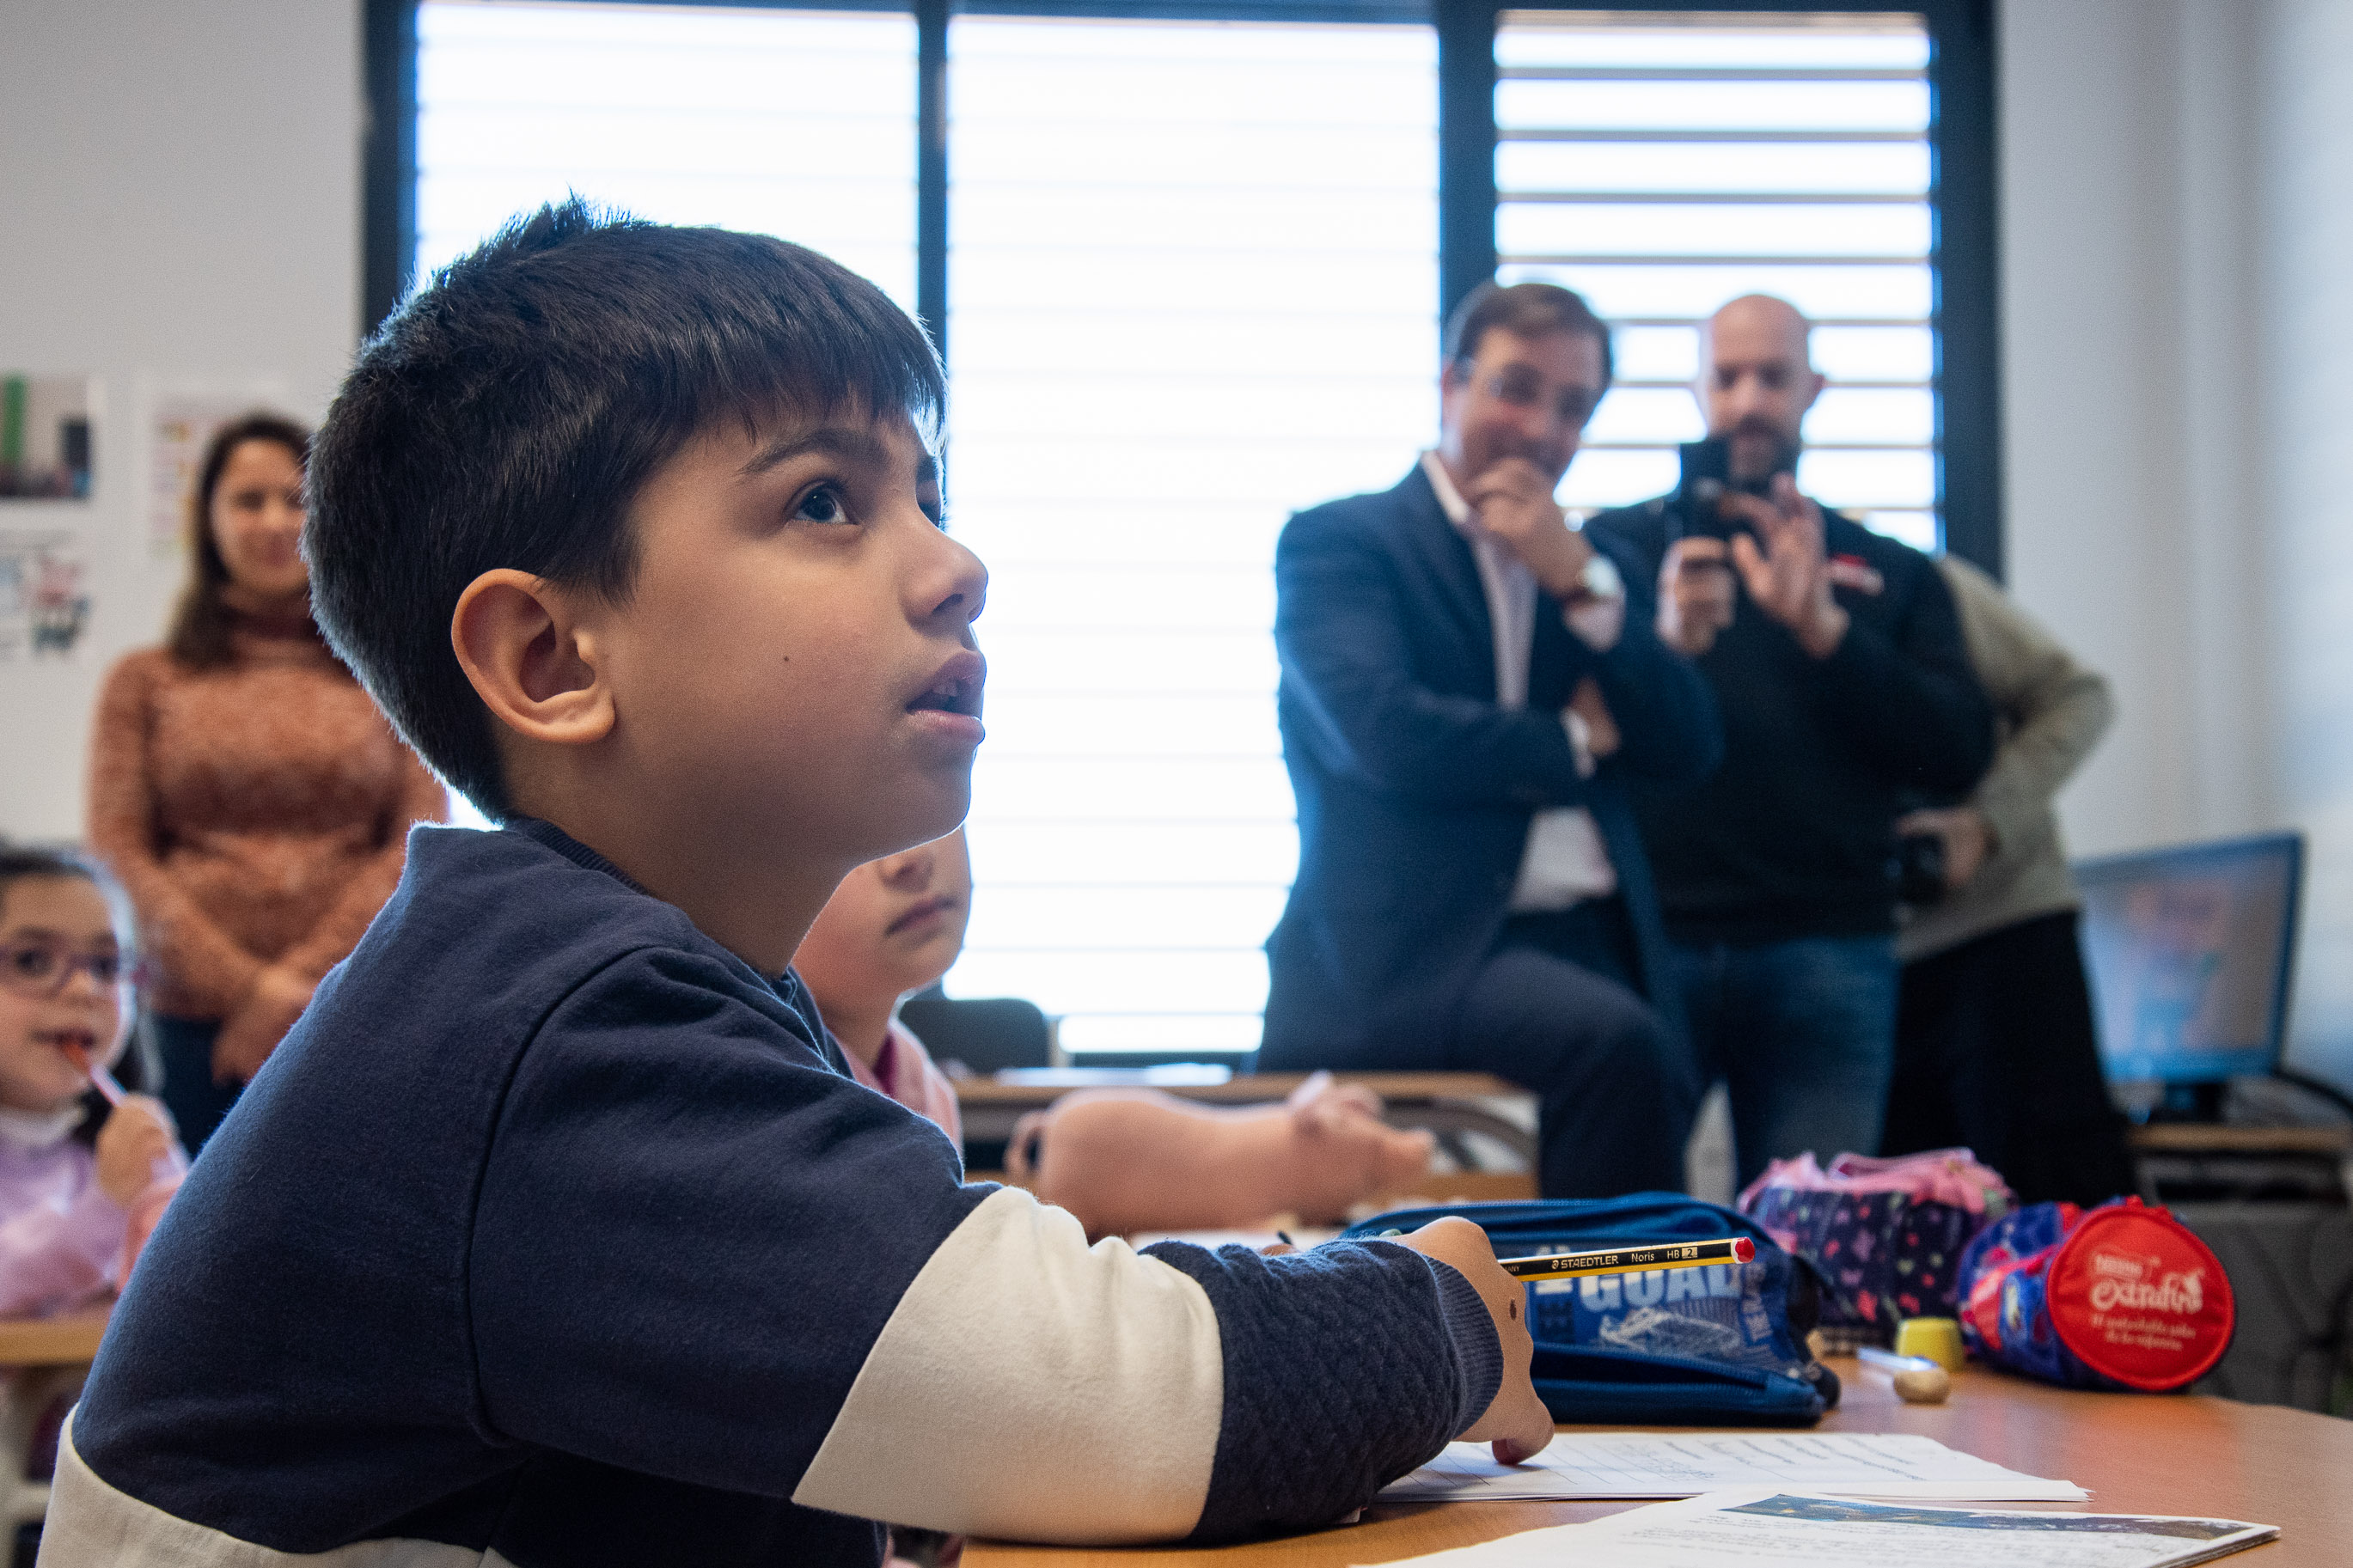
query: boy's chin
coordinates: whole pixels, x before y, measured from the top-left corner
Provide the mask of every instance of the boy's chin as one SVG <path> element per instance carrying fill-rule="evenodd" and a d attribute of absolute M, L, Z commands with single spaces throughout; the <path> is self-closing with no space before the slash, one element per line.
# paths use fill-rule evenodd
<path fill-rule="evenodd" d="M 936 777 L 923 781 L 928 787 L 914 788 L 886 798 L 879 796 L 869 805 L 886 808 L 869 815 L 859 836 L 860 863 L 902 852 L 944 837 L 962 826 L 969 813 L 971 795 L 969 770 L 959 770 L 953 778 Z M 789 834 L 795 826 L 786 822 L 778 830 Z"/>

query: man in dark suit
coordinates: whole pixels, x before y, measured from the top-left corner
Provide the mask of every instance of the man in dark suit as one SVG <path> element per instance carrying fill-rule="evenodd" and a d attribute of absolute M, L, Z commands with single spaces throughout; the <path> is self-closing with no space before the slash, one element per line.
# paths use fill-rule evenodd
<path fill-rule="evenodd" d="M 1477 289 L 1448 324 L 1440 444 L 1390 491 L 1332 502 L 1293 517 L 1276 552 L 1279 718 L 1299 816 L 1302 858 L 1285 914 L 1268 942 L 1271 983 L 1260 1062 L 1268 1068 L 1484 1069 L 1528 1086 L 1541 1098 L 1539 1182 L 1546 1195 L 1566 1198 L 1678 1186 L 1698 1079 L 1674 1017 L 1662 929 L 1622 778 L 1694 782 L 1714 766 L 1722 742 L 1711 696 L 1694 668 L 1658 640 L 1648 571 L 1568 527 L 1552 495 L 1611 375 L 1609 333 L 1576 294 L 1544 284 Z"/>

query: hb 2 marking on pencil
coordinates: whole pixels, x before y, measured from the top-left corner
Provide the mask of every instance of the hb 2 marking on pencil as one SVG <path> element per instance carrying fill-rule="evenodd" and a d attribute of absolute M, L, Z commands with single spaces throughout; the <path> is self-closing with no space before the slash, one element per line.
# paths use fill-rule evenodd
<path fill-rule="evenodd" d="M 1700 1242 L 1612 1248 L 1498 1259 L 1504 1271 L 1524 1281 L 1656 1269 L 1689 1268 L 1721 1263 L 1747 1263 L 1756 1258 L 1755 1242 L 1746 1237 L 1729 1237 Z"/>

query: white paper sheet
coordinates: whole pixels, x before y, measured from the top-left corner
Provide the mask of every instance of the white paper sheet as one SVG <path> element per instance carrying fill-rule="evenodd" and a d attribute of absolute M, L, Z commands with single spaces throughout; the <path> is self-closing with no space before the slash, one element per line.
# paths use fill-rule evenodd
<path fill-rule="evenodd" d="M 1699 1433 L 1560 1434 L 1533 1459 L 1517 1466 L 1498 1465 L 1485 1444 L 1452 1443 L 1438 1458 L 1385 1489 L 1380 1500 L 1393 1502 L 1690 1497 L 1728 1488 L 1765 1486 L 1849 1496 L 1915 1500 L 2083 1501 L 2090 1495 L 2073 1483 L 2023 1475 L 1919 1436 L 1836 1433 Z"/>
<path fill-rule="evenodd" d="M 2184 1568 L 2278 1536 L 2274 1527 L 2197 1518 L 1936 1509 L 1746 1488 L 1638 1509 L 1588 1523 L 1556 1527 L 1407 1560 L 1419 1568 L 1559 1568 L 1562 1564 L 1608 1563 L 1611 1568 L 1880 1568 L 1894 1563 L 1907 1568 Z"/>

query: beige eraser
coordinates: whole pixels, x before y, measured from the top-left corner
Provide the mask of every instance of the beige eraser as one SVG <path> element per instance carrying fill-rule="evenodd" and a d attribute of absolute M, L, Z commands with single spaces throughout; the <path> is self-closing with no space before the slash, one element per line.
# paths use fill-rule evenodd
<path fill-rule="evenodd" d="M 1907 1369 L 1894 1373 L 1892 1380 L 1894 1388 L 1900 1397 L 1909 1403 L 1941 1404 L 1948 1397 L 1951 1385 L 1950 1375 L 1941 1367 L 1933 1366 L 1925 1368 Z"/>

